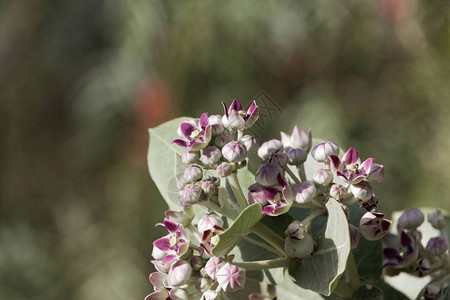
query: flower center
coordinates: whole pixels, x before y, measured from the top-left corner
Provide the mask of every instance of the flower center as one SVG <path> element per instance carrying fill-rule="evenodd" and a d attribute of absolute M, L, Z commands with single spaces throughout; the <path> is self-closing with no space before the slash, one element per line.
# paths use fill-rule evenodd
<path fill-rule="evenodd" d="M 177 245 L 178 241 L 178 237 L 176 235 L 172 235 L 170 239 L 170 246 L 173 247 Z"/>
<path fill-rule="evenodd" d="M 346 167 L 346 168 L 349 172 L 354 173 L 358 170 L 358 165 L 353 163 L 352 164 L 348 164 Z"/>
<path fill-rule="evenodd" d="M 192 132 L 190 136 L 191 139 L 195 139 L 196 138 L 200 135 L 200 131 L 197 129 L 193 131 Z"/>

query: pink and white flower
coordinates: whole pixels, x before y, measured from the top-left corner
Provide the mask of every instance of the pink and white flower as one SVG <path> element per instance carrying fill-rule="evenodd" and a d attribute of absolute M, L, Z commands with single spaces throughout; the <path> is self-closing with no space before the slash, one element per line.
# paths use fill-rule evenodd
<path fill-rule="evenodd" d="M 336 174 L 341 177 L 350 184 L 356 184 L 366 179 L 371 171 L 372 165 L 374 159 L 370 158 L 366 159 L 362 164 L 359 157 L 359 156 L 355 147 L 352 146 L 343 156 L 342 160 L 335 155 L 329 155 L 329 159 L 330 159 L 333 165 L 336 170 Z"/>
<path fill-rule="evenodd" d="M 207 113 L 203 113 L 199 120 L 193 119 L 186 121 L 182 122 L 179 127 L 177 133 L 183 139 L 175 139 L 172 143 L 177 145 L 183 147 L 196 151 L 200 150 L 206 147 L 210 141 L 212 136 L 211 132 L 212 128 L 209 122 L 208 118 Z"/>

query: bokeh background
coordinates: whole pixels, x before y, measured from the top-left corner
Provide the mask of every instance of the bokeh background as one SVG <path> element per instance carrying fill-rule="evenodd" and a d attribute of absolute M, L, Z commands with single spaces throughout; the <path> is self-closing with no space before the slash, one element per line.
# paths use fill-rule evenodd
<path fill-rule="evenodd" d="M 317 1 L 162 1 L 150 0 L 90 1 L 68 0 L 2 0 L 0 4 L 0 179 L 0 299 L 23 299 L 141 299 L 152 290 L 146 276 L 152 269 L 150 262 L 151 242 L 163 232 L 153 226 L 161 219 L 165 206 L 147 172 L 146 155 L 148 140 L 147 129 L 180 115 L 199 116 L 202 112 L 221 113 L 220 101 L 230 101 L 235 97 L 247 104 L 263 90 L 281 110 L 279 114 L 264 119 L 264 129 L 259 138 L 277 137 L 279 130 L 290 131 L 294 124 L 313 129 L 314 136 L 335 141 L 344 148 L 355 144 L 362 157 L 373 156 L 386 167 L 386 181 L 376 189 L 381 199 L 380 209 L 387 212 L 414 206 L 437 206 L 450 209 L 450 117 L 450 7 L 447 1 L 429 0 Z"/>

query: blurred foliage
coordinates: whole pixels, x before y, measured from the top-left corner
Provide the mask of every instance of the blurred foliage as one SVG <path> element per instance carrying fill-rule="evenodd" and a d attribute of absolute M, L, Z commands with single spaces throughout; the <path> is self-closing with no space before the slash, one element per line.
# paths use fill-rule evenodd
<path fill-rule="evenodd" d="M 449 209 L 450 150 L 450 84 L 450 6 L 443 0 L 311 1 L 229 1 L 225 2 L 133 0 L 110 1 L 0 0 L 0 128 L 1 198 L 0 217 L 0 299 L 142 299 L 151 289 L 146 276 L 152 269 L 150 262 L 151 241 L 162 232 L 153 228 L 153 224 L 162 218 L 163 202 L 147 174 L 145 158 L 148 140 L 147 129 L 173 117 L 183 115 L 198 116 L 201 112 L 220 113 L 219 101 L 228 101 L 236 97 L 248 103 L 263 89 L 282 110 L 281 116 L 265 117 L 265 134 L 259 138 L 275 137 L 295 124 L 312 128 L 315 136 L 336 141 L 343 147 L 355 144 L 363 158 L 372 155 L 386 166 L 386 182 L 377 188 L 384 212 L 416 206 L 438 206 Z"/>

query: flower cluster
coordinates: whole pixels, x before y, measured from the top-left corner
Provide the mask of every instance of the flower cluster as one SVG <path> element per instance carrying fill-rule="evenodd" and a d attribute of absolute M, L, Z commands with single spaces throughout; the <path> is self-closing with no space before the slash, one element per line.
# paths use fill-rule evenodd
<path fill-rule="evenodd" d="M 438 236 L 430 238 L 425 245 L 422 242 L 422 234 L 419 228 L 424 222 L 425 218 L 424 214 L 418 209 L 410 209 L 403 212 L 398 221 L 398 234 L 389 233 L 383 238 L 385 263 L 384 266 L 387 274 L 392 276 L 404 272 L 419 277 L 431 275 L 436 278 L 445 278 L 446 272 L 450 265 L 450 256 L 448 243 L 444 237 Z M 423 299 L 437 299 L 442 289 L 444 282 L 437 281 L 432 281 L 422 292 Z M 444 229 L 446 224 L 445 219 L 440 210 L 436 210 L 427 216 L 428 220 L 432 227 L 440 231 Z"/>
<path fill-rule="evenodd" d="M 292 261 L 314 256 L 317 250 L 319 234 L 312 231 L 313 223 L 328 216 L 329 203 L 335 206 L 345 230 L 348 223 L 349 247 L 356 248 L 361 236 L 370 241 L 383 240 L 386 274 L 393 275 L 404 272 L 422 276 L 433 274 L 446 278 L 445 268 L 449 269 L 448 246 L 446 240 L 440 237 L 431 238 L 424 247 L 421 243 L 421 233 L 417 229 L 424 221 L 424 215 L 418 210 L 407 210 L 398 221 L 399 235 L 390 234 L 392 222 L 382 213 L 376 211 L 380 199 L 375 195 L 374 186 L 384 181 L 384 166 L 377 163 L 371 156 L 362 162 L 355 147 L 350 147 L 342 156 L 338 145 L 330 141 L 313 142 L 311 129 L 305 131 L 295 125 L 291 133 L 280 132 L 280 139 L 271 139 L 260 144 L 254 136 L 245 133 L 258 120 L 259 108 L 254 100 L 246 110 L 236 98 L 229 106 L 223 103 L 224 115 L 209 115 L 205 112 L 197 119 L 189 119 L 179 124 L 177 132 L 179 138 L 172 143 L 182 148 L 183 171 L 177 177 L 178 197 L 181 211 L 167 210 L 163 223 L 157 224 L 167 229 L 167 234 L 153 242 L 152 261 L 157 271 L 150 274 L 149 279 L 155 290 L 145 299 L 227 299 L 227 293 L 242 289 L 246 280 L 246 270 L 263 270 L 267 268 L 288 267 Z M 238 262 L 230 249 L 240 241 L 233 240 L 249 234 L 249 229 L 265 241 L 261 244 L 283 256 L 272 261 L 252 262 Z M 227 251 L 218 251 L 221 238 L 227 238 L 226 232 L 232 222 L 237 220 L 248 206 L 257 209 L 259 215 L 252 227 L 243 229 L 243 234 L 232 232 L 233 239 L 226 243 Z M 300 220 L 293 219 L 290 214 L 286 216 L 290 223 L 282 232 L 275 232 L 260 221 L 264 214 L 266 220 L 290 213 L 291 209 L 306 209 L 308 214 Z M 244 190 L 237 172 L 250 172 L 247 168 L 250 155 L 260 158 L 255 174 L 246 180 Z M 445 228 L 445 218 L 437 211 L 427 217 L 434 228 Z M 433 281 L 423 292 L 425 298 L 430 299 L 442 289 L 438 281 Z M 274 299 L 277 295 L 273 291 L 268 294 L 251 293 L 248 299 Z M 350 224 L 350 206 L 359 211 L 359 224 Z M 195 205 L 201 205 L 205 215 L 194 215 Z"/>

